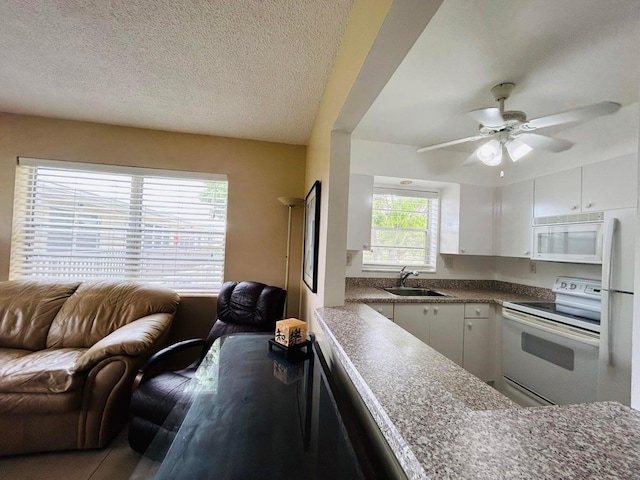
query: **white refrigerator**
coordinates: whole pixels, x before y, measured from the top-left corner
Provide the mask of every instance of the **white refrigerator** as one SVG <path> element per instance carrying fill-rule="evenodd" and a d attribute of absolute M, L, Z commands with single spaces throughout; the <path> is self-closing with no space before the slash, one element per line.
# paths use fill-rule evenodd
<path fill-rule="evenodd" d="M 637 217 L 636 208 L 605 212 L 603 243 L 602 283 L 602 306 L 598 377 L 597 401 L 614 400 L 630 406 L 631 386 L 632 337 L 633 311 L 635 239 Z"/>

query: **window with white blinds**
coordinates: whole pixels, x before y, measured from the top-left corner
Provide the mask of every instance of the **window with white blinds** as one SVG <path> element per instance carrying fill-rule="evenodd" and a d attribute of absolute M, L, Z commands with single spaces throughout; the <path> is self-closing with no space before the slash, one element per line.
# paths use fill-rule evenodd
<path fill-rule="evenodd" d="M 20 158 L 16 173 L 10 279 L 59 279 L 82 280 L 117 279 L 165 285 L 184 293 L 217 292 L 223 281 L 228 183 L 225 175 L 219 175 Z"/>
<path fill-rule="evenodd" d="M 363 251 L 363 267 L 371 269 L 394 269 L 405 266 L 425 271 L 435 271 L 436 265 L 438 214 L 438 194 L 433 192 L 375 187 L 373 195 L 372 212 L 371 251 Z"/>

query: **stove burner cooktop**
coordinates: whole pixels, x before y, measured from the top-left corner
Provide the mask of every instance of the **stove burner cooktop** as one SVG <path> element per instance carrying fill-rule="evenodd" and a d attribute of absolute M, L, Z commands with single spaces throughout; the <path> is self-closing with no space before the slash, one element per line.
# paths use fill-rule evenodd
<path fill-rule="evenodd" d="M 504 307 L 530 314 L 539 316 L 546 319 L 574 326 L 595 332 L 600 332 L 600 321 L 595 319 L 588 318 L 563 311 L 561 305 L 560 307 L 554 302 L 504 302 Z"/>

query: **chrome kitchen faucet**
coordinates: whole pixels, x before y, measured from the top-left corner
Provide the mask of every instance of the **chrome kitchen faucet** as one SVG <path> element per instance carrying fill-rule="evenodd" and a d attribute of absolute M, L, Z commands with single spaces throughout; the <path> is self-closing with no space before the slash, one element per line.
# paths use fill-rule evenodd
<path fill-rule="evenodd" d="M 408 267 L 404 266 L 403 266 L 400 272 L 400 287 L 405 287 L 405 283 L 407 278 L 411 275 L 418 276 L 420 272 L 416 271 L 406 271 L 404 270 Z"/>

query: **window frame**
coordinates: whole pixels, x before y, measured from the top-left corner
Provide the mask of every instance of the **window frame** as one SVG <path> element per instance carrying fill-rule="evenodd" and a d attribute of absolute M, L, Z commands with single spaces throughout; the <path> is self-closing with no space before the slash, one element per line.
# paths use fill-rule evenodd
<path fill-rule="evenodd" d="M 227 175 L 219 174 L 19 157 L 15 177 L 14 206 L 9 279 L 84 281 L 106 279 L 165 285 L 183 294 L 216 294 L 224 281 L 229 189 Z M 220 184 L 222 195 L 211 201 L 198 197 L 207 189 L 207 183 Z M 95 228 L 84 229 L 82 218 L 96 210 L 101 213 Z M 119 267 L 106 264 L 113 250 L 122 250 Z M 84 252 L 95 264 L 84 272 L 78 265 Z M 83 240 L 97 234 L 97 244 L 93 249 Z M 43 267 L 38 269 L 36 258 L 39 254 L 44 256 Z M 107 195 L 95 193 L 102 188 L 111 189 Z M 166 195 L 165 189 L 175 188 L 176 195 Z M 84 182 L 96 182 L 94 192 Z M 42 199 L 53 198 L 61 203 L 47 203 Z M 70 244 L 65 248 L 60 248 L 67 238 Z M 59 174 L 62 180 L 56 185 L 55 176 Z M 105 175 L 104 184 L 100 185 L 100 175 Z M 38 175 L 45 175 L 39 184 Z M 158 221 L 163 227 L 156 229 Z M 182 247 L 177 239 L 183 239 Z"/>
<path fill-rule="evenodd" d="M 362 262 L 362 271 L 378 272 L 394 272 L 403 266 L 424 273 L 436 273 L 439 236 L 440 194 L 437 190 L 419 190 L 415 189 L 381 186 L 378 185 L 373 187 L 372 198 L 372 205 L 371 214 L 372 218 L 371 229 L 371 249 L 374 250 L 374 231 L 375 227 L 373 218 L 375 210 L 373 206 L 374 200 L 376 194 L 388 194 L 399 196 L 413 198 L 425 198 L 429 199 L 429 215 L 427 218 L 427 228 L 425 231 L 425 254 L 424 259 L 426 263 L 430 259 L 432 262 L 419 265 L 411 264 L 406 264 L 372 263 L 365 260 L 366 253 L 363 251 Z"/>

